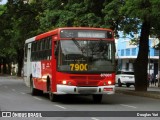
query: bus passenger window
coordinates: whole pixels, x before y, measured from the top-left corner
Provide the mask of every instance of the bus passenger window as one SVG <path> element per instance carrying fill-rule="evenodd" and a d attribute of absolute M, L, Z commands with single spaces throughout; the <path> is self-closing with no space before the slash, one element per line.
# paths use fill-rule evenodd
<path fill-rule="evenodd" d="M 45 39 L 43 39 L 42 42 L 42 50 L 45 50 Z"/>
<path fill-rule="evenodd" d="M 25 49 L 24 52 L 25 50 L 24 59 L 25 63 L 27 60 L 27 52 L 28 44 L 25 45 Z"/>
<path fill-rule="evenodd" d="M 51 49 L 52 43 L 51 37 L 49 37 L 49 49 Z"/>
<path fill-rule="evenodd" d="M 46 37 L 46 42 L 45 46 L 46 44 L 45 48 L 48 49 L 49 49 L 49 41 Z"/>

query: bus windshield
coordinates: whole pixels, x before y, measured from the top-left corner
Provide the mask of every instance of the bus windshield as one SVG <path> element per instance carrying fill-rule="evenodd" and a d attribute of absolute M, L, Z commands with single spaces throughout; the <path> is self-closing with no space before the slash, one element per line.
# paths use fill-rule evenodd
<path fill-rule="evenodd" d="M 114 42 L 111 42 L 103 40 L 76 40 L 72 39 L 74 40 L 62 40 L 60 41 L 58 59 L 58 71 L 75 72 L 105 72 L 114 71 L 114 64 L 115 56 L 114 58 L 115 53 L 114 49 Z"/>

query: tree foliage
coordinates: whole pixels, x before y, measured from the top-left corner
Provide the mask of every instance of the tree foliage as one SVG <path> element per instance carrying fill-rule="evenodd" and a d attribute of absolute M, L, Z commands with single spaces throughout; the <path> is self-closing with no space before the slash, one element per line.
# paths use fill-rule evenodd
<path fill-rule="evenodd" d="M 111 0 L 110 2 L 106 1 L 105 7 L 102 11 L 106 14 L 105 18 L 108 18 L 111 23 L 112 26 L 115 31 L 119 30 L 123 30 L 124 32 L 128 34 L 135 33 L 140 33 L 139 50 L 137 58 L 134 65 L 135 75 L 135 90 L 140 91 L 146 91 L 147 89 L 147 69 L 148 61 L 149 41 L 149 36 L 150 34 L 159 35 L 159 28 L 160 26 L 158 22 L 160 20 L 160 16 L 158 11 L 158 7 L 160 2 L 157 0 L 132 0 L 134 1 L 126 0 Z"/>
<path fill-rule="evenodd" d="M 148 45 L 149 35 L 152 34 L 159 36 L 160 34 L 160 14 L 159 10 L 160 2 L 159 0 L 106 0 L 48 0 L 33 0 L 29 3 L 24 4 L 22 0 L 8 0 L 8 4 L 0 7 L 0 25 L 1 23 L 0 41 L 1 45 L 0 56 L 7 57 L 7 55 L 12 56 L 16 56 L 20 68 L 22 67 L 24 42 L 27 39 L 36 35 L 58 27 L 76 26 L 87 27 L 97 27 L 110 28 L 114 30 L 116 35 L 118 35 L 118 31 L 121 30 L 126 34 L 140 33 L 139 50 L 138 56 L 134 66 L 135 68 L 136 90 L 141 91 L 147 91 L 147 75 L 148 53 Z M 19 76 L 20 74 L 20 69 L 19 70 Z"/>
<path fill-rule="evenodd" d="M 5 5 L 6 9 L 3 10 L 3 12 L 0 17 L 1 17 L 0 22 L 2 26 L 1 31 L 1 39 L 0 39 L 3 44 L 1 44 L 3 49 L 1 49 L 0 54 L 2 54 L 6 59 L 11 58 L 11 60 L 10 62 L 16 61 L 18 64 L 18 76 L 21 76 L 21 71 L 23 64 L 23 56 L 24 50 L 23 52 L 24 46 L 24 41 L 30 37 L 34 36 L 37 32 L 37 29 L 39 25 L 39 21 L 36 20 L 36 17 L 40 10 L 37 4 L 24 4 L 23 1 L 19 0 L 9 0 L 7 4 Z"/>
<path fill-rule="evenodd" d="M 86 0 L 82 1 L 76 0 L 55 0 L 48 2 L 48 0 L 43 1 L 43 5 L 48 9 L 44 9 L 44 11 L 43 13 L 39 15 L 40 25 L 40 31 L 44 31 L 43 32 L 57 27 L 76 26 L 85 26 L 96 27 L 100 27 L 103 23 L 101 22 L 103 18 L 101 10 L 103 3 L 104 0 L 99 1 L 93 0 Z"/>

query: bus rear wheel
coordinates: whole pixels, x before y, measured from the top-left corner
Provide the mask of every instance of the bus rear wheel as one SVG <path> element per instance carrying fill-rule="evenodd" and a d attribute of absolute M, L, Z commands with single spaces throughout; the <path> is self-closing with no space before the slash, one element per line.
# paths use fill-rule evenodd
<path fill-rule="evenodd" d="M 100 103 L 102 100 L 102 94 L 95 94 L 97 95 L 92 95 L 94 103 Z"/>
<path fill-rule="evenodd" d="M 31 95 L 34 95 L 32 96 L 37 95 L 38 95 L 39 91 L 33 87 L 33 81 L 31 77 L 30 84 L 30 89 Z"/>

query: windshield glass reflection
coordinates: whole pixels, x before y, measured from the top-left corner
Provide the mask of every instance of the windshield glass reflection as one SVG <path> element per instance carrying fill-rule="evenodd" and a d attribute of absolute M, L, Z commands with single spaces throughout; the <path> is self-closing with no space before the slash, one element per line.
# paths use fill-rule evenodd
<path fill-rule="evenodd" d="M 99 71 L 103 72 L 112 71 L 114 70 L 114 46 L 113 42 L 109 42 L 102 40 L 96 40 L 92 41 L 84 40 L 61 40 L 60 42 L 58 60 L 58 69 L 61 71 L 80 71 L 84 72 L 91 71 L 89 72 L 95 71 Z"/>

